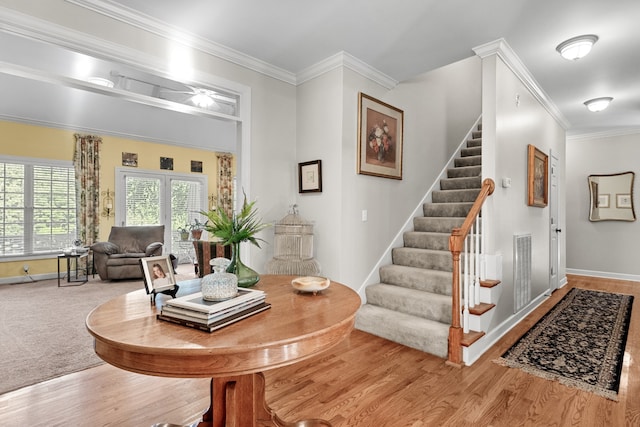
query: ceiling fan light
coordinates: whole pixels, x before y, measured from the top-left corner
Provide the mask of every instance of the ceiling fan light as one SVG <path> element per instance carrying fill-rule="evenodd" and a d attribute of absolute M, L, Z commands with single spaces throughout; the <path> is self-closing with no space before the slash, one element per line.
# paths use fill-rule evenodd
<path fill-rule="evenodd" d="M 586 101 L 584 103 L 588 109 L 592 112 L 598 112 L 603 110 L 607 108 L 610 103 L 613 99 L 612 97 L 600 97 L 602 98 L 597 98 Z"/>
<path fill-rule="evenodd" d="M 214 101 L 210 96 L 205 93 L 201 92 L 199 92 L 194 95 L 191 99 L 193 103 L 197 106 L 201 108 L 207 108 L 213 105 Z"/>
<path fill-rule="evenodd" d="M 110 88 L 114 88 L 114 82 L 108 79 L 103 78 L 99 77 L 90 77 L 86 80 L 89 82 L 98 85 Z"/>
<path fill-rule="evenodd" d="M 598 40 L 598 36 L 594 35 L 583 35 L 569 39 L 559 44 L 556 49 L 566 60 L 576 60 L 584 57 L 591 51 L 592 47 Z"/>

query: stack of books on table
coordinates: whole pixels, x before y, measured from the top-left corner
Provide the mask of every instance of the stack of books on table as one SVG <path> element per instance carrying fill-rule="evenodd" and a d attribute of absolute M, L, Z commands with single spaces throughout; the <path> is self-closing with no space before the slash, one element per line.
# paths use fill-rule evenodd
<path fill-rule="evenodd" d="M 239 288 L 236 297 L 221 301 L 208 301 L 203 299 L 201 292 L 180 297 L 166 301 L 157 317 L 162 320 L 171 322 L 205 331 L 211 332 L 263 311 L 270 308 L 270 304 L 265 302 L 265 292 L 260 290 Z"/>

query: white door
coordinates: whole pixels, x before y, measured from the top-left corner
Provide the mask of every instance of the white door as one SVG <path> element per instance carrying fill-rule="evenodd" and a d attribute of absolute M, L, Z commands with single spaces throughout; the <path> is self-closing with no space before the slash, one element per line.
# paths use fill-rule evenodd
<path fill-rule="evenodd" d="M 175 173 L 138 170 L 133 172 L 128 169 L 116 168 L 116 223 L 124 226 L 165 224 L 164 246 L 163 250 L 164 254 L 172 253 L 184 262 L 191 254 L 193 247 L 191 242 L 185 243 L 181 242 L 178 229 L 192 223 L 195 217 L 201 222 L 205 220 L 198 212 L 207 209 L 207 184 L 206 177 L 202 175 L 190 175 Z"/>
<path fill-rule="evenodd" d="M 559 277 L 558 273 L 559 263 L 559 240 L 559 234 L 561 231 L 558 221 L 558 160 L 551 151 L 550 156 L 550 168 L 549 173 L 550 177 L 549 200 L 549 205 L 550 225 L 549 229 L 550 235 L 550 274 L 549 281 L 550 285 L 549 294 L 555 291 L 559 286 Z"/>

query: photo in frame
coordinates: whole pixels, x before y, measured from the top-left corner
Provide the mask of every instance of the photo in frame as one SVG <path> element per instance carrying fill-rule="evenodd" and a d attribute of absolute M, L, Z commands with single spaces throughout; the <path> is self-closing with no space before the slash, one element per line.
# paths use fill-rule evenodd
<path fill-rule="evenodd" d="M 609 208 L 610 206 L 610 195 L 601 193 L 598 196 L 597 203 L 598 203 L 597 207 L 600 208 Z"/>
<path fill-rule="evenodd" d="M 322 179 L 321 160 L 315 160 L 313 161 L 303 162 L 298 164 L 298 169 L 299 193 L 316 192 L 322 192 Z"/>
<path fill-rule="evenodd" d="M 124 166 L 133 167 L 137 167 L 138 165 L 138 155 L 139 154 L 135 153 L 122 152 L 122 165 Z"/>
<path fill-rule="evenodd" d="M 202 173 L 203 167 L 203 163 L 204 162 L 200 161 L 191 160 L 191 172 L 196 173 Z"/>
<path fill-rule="evenodd" d="M 546 207 L 548 203 L 548 156 L 530 143 L 528 146 L 528 205 L 538 207 Z"/>
<path fill-rule="evenodd" d="M 631 194 L 616 194 L 616 208 L 623 209 L 631 209 L 632 205 Z"/>
<path fill-rule="evenodd" d="M 145 287 L 147 294 L 155 293 L 159 293 L 175 287 L 176 283 L 171 261 L 169 255 L 164 255 L 162 256 L 158 256 L 142 258 L 140 260 L 144 281 Z"/>
<path fill-rule="evenodd" d="M 359 92 L 357 166 L 357 173 L 361 174 L 402 180 L 403 149 L 403 111 L 390 105 L 365 94 Z"/>
<path fill-rule="evenodd" d="M 160 169 L 165 170 L 173 170 L 174 165 L 173 160 L 173 158 L 165 157 L 160 157 Z"/>

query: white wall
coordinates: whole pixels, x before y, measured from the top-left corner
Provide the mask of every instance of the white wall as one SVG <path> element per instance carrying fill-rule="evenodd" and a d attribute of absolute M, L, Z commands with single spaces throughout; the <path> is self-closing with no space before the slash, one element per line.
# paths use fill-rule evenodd
<path fill-rule="evenodd" d="M 2 5 L 61 26 L 85 33 L 88 39 L 93 37 L 102 46 L 122 46 L 122 55 L 131 60 L 154 64 L 158 72 L 175 74 L 177 79 L 182 75 L 187 78 L 211 77 L 216 82 L 203 82 L 215 85 L 225 81 L 249 88 L 250 125 L 244 126 L 241 131 L 245 135 L 250 134 L 251 152 L 239 154 L 250 159 L 248 171 L 240 170 L 239 185 L 246 189 L 250 200 L 257 199 L 259 212 L 265 221 L 271 222 L 283 217 L 297 192 L 296 173 L 296 87 L 292 85 L 245 68 L 195 49 L 186 48 L 160 36 L 109 18 L 63 0 L 49 0 L 45 3 L 29 1 L 2 0 Z M 259 271 L 263 271 L 264 263 L 273 257 L 273 229 L 267 229 L 260 236 L 269 242 L 260 249 L 251 246 L 249 253 L 245 250 L 243 257 L 249 265 Z M 211 144 L 215 145 L 216 134 L 211 134 Z M 243 183 L 242 176 L 249 177 Z"/>
<path fill-rule="evenodd" d="M 565 162 L 565 134 L 562 128 L 517 76 L 501 59 L 494 55 L 483 59 L 483 85 L 486 90 L 483 94 L 483 162 L 483 175 L 496 181 L 496 189 L 489 199 L 489 230 L 487 234 L 490 253 L 501 255 L 502 285 L 501 297 L 492 321 L 493 327 L 513 315 L 513 235 L 519 233 L 531 233 L 533 258 L 532 281 L 533 298 L 549 290 L 549 208 L 532 207 L 527 205 L 527 145 L 532 144 L 548 155 L 552 150 L 562 166 Z M 564 170 L 561 166 L 559 173 L 559 223 L 562 227 L 566 223 L 564 206 L 565 182 Z M 565 277 L 564 235 L 560 234 L 561 264 L 559 268 L 560 279 Z M 511 188 L 503 188 L 500 183 L 503 177 L 511 178 Z"/>
<path fill-rule="evenodd" d="M 336 69 L 300 85 L 298 91 L 297 162 L 322 159 L 323 192 L 298 195 L 300 215 L 315 222 L 316 259 L 321 263 L 323 274 L 357 289 L 361 287 L 370 273 L 377 274 L 376 265 L 421 200 L 480 113 L 480 59 L 473 57 L 400 83 L 396 88 L 388 90 L 348 68 Z M 356 174 L 358 126 L 358 95 L 359 91 L 404 110 L 403 179 L 397 180 Z M 361 221 L 363 209 L 367 211 L 367 222 Z"/>
<path fill-rule="evenodd" d="M 574 273 L 640 281 L 640 263 L 637 258 L 640 251 L 640 222 L 607 221 L 589 222 L 589 190 L 587 182 L 588 176 L 592 174 L 608 174 L 632 171 L 637 175 L 640 171 L 638 160 L 640 156 L 640 133 L 624 135 L 571 138 L 567 142 L 567 268 Z M 638 211 L 638 198 L 635 193 L 633 197 L 636 216 Z"/>

